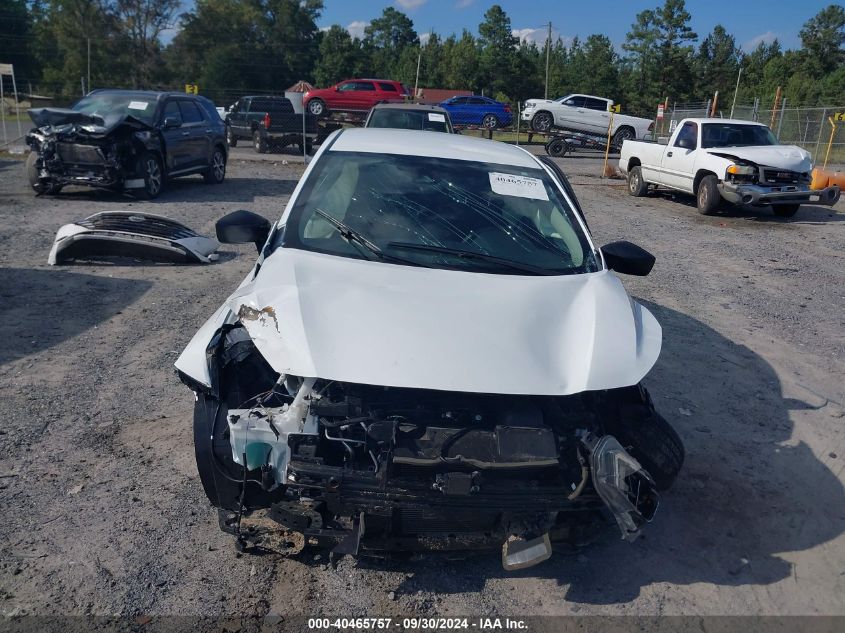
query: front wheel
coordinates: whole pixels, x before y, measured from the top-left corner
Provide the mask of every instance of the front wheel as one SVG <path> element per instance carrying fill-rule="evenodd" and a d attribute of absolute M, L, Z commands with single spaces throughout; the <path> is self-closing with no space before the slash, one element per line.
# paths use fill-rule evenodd
<path fill-rule="evenodd" d="M 499 120 L 495 115 L 491 114 L 486 114 L 482 119 L 482 127 L 486 129 L 496 129 L 499 125 Z"/>
<path fill-rule="evenodd" d="M 712 175 L 708 175 L 703 178 L 699 184 L 696 194 L 697 198 L 697 207 L 700 214 L 707 215 L 711 215 L 721 206 L 721 196 L 718 190 L 716 176 Z"/>
<path fill-rule="evenodd" d="M 551 114 L 547 112 L 538 112 L 533 118 L 531 122 L 531 126 L 534 131 L 541 132 L 548 132 L 551 128 L 553 124 L 553 118 Z"/>
<path fill-rule="evenodd" d="M 37 155 L 35 151 L 31 151 L 27 157 L 26 166 L 26 171 L 28 180 L 33 190 L 38 194 L 56 194 L 61 191 L 62 185 L 49 181 L 45 182 L 40 179 L 39 172 L 36 164 L 37 160 Z"/>
<path fill-rule="evenodd" d="M 628 174 L 628 187 L 630 196 L 641 197 L 646 195 L 648 188 L 648 183 L 643 180 L 641 166 L 636 166 L 631 168 Z"/>
<path fill-rule="evenodd" d="M 135 195 L 140 198 L 145 199 L 153 199 L 159 196 L 164 186 L 164 175 L 161 163 L 157 156 L 149 152 L 144 152 L 141 156 L 139 160 L 138 172 L 142 177 L 144 181 L 144 187 L 136 191 Z"/>
<path fill-rule="evenodd" d="M 220 147 L 216 147 L 213 152 L 210 165 L 207 171 L 204 172 L 203 175 L 205 182 L 211 184 L 218 184 L 222 183 L 225 177 L 226 167 L 226 158 L 224 152 Z"/>
<path fill-rule="evenodd" d="M 773 206 L 774 214 L 778 217 L 788 218 L 794 216 L 797 212 L 801 204 L 783 204 Z"/>

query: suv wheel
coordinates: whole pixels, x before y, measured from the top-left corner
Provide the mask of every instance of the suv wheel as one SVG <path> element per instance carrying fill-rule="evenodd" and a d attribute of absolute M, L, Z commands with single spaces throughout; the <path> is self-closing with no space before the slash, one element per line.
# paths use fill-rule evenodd
<path fill-rule="evenodd" d="M 317 117 L 325 116 L 326 112 L 326 105 L 320 98 L 315 98 L 310 100 L 307 106 L 309 113 Z"/>
<path fill-rule="evenodd" d="M 143 189 L 139 189 L 135 194 L 137 197 L 145 199 L 153 199 L 159 196 L 164 186 L 165 179 L 161 163 L 157 156 L 149 152 L 144 152 L 139 159 L 138 168 L 138 173 L 143 177 L 144 183 Z"/>
<path fill-rule="evenodd" d="M 226 125 L 226 137 L 227 143 L 229 147 L 237 147 L 237 138 L 234 133 L 230 126 Z"/>
<path fill-rule="evenodd" d="M 61 191 L 62 185 L 50 181 L 46 182 L 41 181 L 36 163 L 37 159 L 37 155 L 35 151 L 30 151 L 26 163 L 27 178 L 33 190 L 38 194 L 56 194 Z"/>
<path fill-rule="evenodd" d="M 257 153 L 266 153 L 268 149 L 266 139 L 261 135 L 260 131 L 256 130 L 253 133 L 253 142 L 254 148 Z"/>
<path fill-rule="evenodd" d="M 226 158 L 223 150 L 219 147 L 215 147 L 213 152 L 209 169 L 202 174 L 206 183 L 213 184 L 218 184 L 222 183 L 225 177 L 226 165 Z"/>

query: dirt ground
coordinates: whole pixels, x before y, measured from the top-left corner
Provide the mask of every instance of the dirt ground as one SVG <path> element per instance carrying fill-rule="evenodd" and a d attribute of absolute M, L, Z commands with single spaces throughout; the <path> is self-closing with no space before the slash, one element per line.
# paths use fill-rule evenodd
<path fill-rule="evenodd" d="M 51 267 L 45 261 L 58 226 L 102 210 L 135 209 L 167 215 L 211 236 L 219 216 L 244 207 L 276 220 L 304 168 L 280 158 L 255 162 L 233 159 L 224 185 L 205 185 L 198 177 L 177 181 L 158 201 L 148 202 L 82 189 L 37 199 L 26 185 L 20 160 L 0 159 L 0 575 L 0 614 L 19 614 L 380 615 L 683 614 L 845 614 L 845 379 L 845 208 L 803 207 L 792 221 L 776 220 L 769 210 L 739 211 L 714 217 L 699 216 L 690 199 L 661 195 L 631 199 L 620 181 L 598 179 L 600 162 L 581 158 L 564 159 L 598 243 L 627 238 L 656 254 L 658 263 L 649 278 L 623 278 L 630 291 L 654 312 L 663 327 L 665 349 L 646 382 L 661 412 L 676 426 L 687 447 L 686 466 L 641 540 L 628 545 L 612 525 L 583 550 L 558 550 L 547 563 L 521 572 L 504 573 L 498 552 L 456 556 L 431 555 L 400 563 L 345 559 L 333 570 L 324 554 L 312 552 L 294 559 L 238 554 L 203 494 L 195 469 L 191 432 L 192 394 L 176 379 L 171 364 L 198 327 L 236 286 L 256 258 L 253 247 L 226 247 L 220 262 L 207 266 L 169 266 L 130 261 Z"/>

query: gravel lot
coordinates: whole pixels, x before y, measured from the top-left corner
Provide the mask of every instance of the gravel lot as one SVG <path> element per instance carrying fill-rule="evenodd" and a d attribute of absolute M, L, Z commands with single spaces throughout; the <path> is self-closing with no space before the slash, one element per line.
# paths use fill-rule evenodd
<path fill-rule="evenodd" d="M 792 221 L 778 220 L 767 210 L 701 217 L 690 199 L 662 195 L 630 199 L 622 182 L 597 178 L 601 165 L 596 159 L 572 158 L 560 161 L 572 178 L 598 243 L 628 238 L 653 252 L 659 261 L 649 278 L 624 278 L 627 287 L 656 314 L 664 329 L 664 352 L 646 382 L 659 408 L 681 433 L 687 448 L 687 465 L 642 540 L 624 544 L 612 525 L 585 549 L 557 551 L 548 563 L 517 573 L 503 572 L 497 552 L 459 556 L 430 555 L 402 563 L 344 559 L 335 571 L 314 551 L 293 559 L 237 554 L 230 538 L 219 530 L 196 475 L 191 432 L 192 396 L 171 371 L 173 361 L 197 328 L 244 276 L 256 257 L 253 247 L 226 247 L 220 262 L 209 266 L 166 266 L 128 260 L 50 268 L 45 261 L 58 226 L 102 210 L 135 209 L 167 215 L 211 236 L 216 218 L 243 207 L 276 220 L 303 169 L 279 156 L 255 162 L 233 159 L 224 185 L 207 186 L 197 177 L 175 182 L 159 201 L 145 202 L 89 190 L 68 190 L 60 196 L 35 198 L 24 181 L 21 161 L 0 159 L 0 434 L 0 614 L 41 614 L 364 615 L 697 614 L 845 614 L 845 431 L 845 208 L 803 207 Z"/>

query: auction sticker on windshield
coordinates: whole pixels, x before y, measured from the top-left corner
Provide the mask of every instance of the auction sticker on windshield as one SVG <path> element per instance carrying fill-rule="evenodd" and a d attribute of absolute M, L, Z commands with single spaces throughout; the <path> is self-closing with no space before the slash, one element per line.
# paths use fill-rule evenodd
<path fill-rule="evenodd" d="M 132 101 L 126 106 L 130 109 L 139 110 L 145 110 L 149 104 L 148 102 L 138 101 Z"/>
<path fill-rule="evenodd" d="M 549 200 L 544 184 L 540 179 L 517 175 L 494 172 L 490 172 L 489 177 L 492 190 L 497 194 L 533 199 Z"/>
<path fill-rule="evenodd" d="M 429 121 L 440 122 L 445 122 L 445 115 L 444 115 L 440 113 L 428 113 L 428 117 Z"/>

